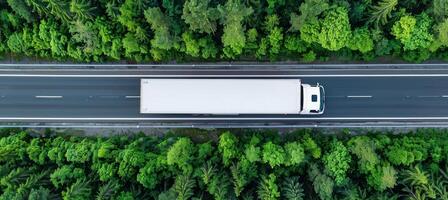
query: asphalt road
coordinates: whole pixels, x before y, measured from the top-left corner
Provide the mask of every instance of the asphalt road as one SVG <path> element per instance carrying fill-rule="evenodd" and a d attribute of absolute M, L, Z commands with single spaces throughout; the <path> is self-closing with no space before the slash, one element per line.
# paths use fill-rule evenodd
<path fill-rule="evenodd" d="M 157 121 L 156 118 L 162 118 L 166 121 L 182 121 L 183 117 L 191 121 L 198 120 L 206 121 L 212 118 L 227 120 L 236 116 L 204 116 L 180 115 L 145 115 L 139 114 L 139 101 L 140 77 L 52 77 L 2 76 L 0 80 L 0 121 L 69 121 L 75 118 L 80 119 L 102 121 L 114 120 L 119 121 Z M 332 76 L 327 73 L 308 76 L 303 76 L 303 82 L 313 84 L 318 82 L 325 86 L 326 94 L 326 109 L 324 114 L 320 116 L 280 115 L 245 115 L 237 116 L 238 120 L 253 119 L 264 121 L 274 121 L 288 118 L 290 124 L 299 121 L 317 122 L 325 120 L 339 121 L 343 120 L 358 121 L 366 121 L 423 120 L 417 118 L 434 118 L 430 120 L 448 121 L 448 76 L 413 76 L 382 76 L 378 74 L 374 76 L 359 76 L 358 71 L 355 76 Z M 298 78 L 302 77 L 296 72 L 280 72 L 285 76 L 280 78 Z M 258 73 L 250 72 L 251 76 Z"/>

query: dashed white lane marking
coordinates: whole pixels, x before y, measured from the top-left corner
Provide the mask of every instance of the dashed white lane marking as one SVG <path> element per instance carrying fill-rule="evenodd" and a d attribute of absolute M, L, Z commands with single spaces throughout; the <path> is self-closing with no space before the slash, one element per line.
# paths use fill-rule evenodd
<path fill-rule="evenodd" d="M 125 98 L 130 99 L 135 99 L 140 98 L 140 96 L 136 96 L 128 95 L 129 96 L 125 96 Z"/>
<path fill-rule="evenodd" d="M 426 95 L 428 96 L 416 96 L 419 98 L 438 98 L 443 96 L 430 95 Z"/>
<path fill-rule="evenodd" d="M 357 95 L 359 96 L 355 95 L 349 95 L 351 96 L 347 96 L 347 98 L 371 98 L 374 96 L 366 95 Z"/>
<path fill-rule="evenodd" d="M 62 96 L 47 96 L 43 95 L 45 96 L 35 96 L 35 98 L 42 98 L 45 99 L 43 98 L 48 99 L 60 99 L 64 97 Z"/>

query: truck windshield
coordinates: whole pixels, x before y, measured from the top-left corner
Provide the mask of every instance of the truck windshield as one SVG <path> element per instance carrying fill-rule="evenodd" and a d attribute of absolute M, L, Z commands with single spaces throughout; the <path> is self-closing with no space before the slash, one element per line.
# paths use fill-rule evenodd
<path fill-rule="evenodd" d="M 325 104 L 325 92 L 323 86 L 318 87 L 320 88 L 320 96 L 321 94 L 320 102 L 320 106 L 319 111 L 322 112 L 323 112 L 325 107 L 324 108 Z"/>
<path fill-rule="evenodd" d="M 300 105 L 299 112 L 302 111 L 303 105 L 303 99 L 304 101 L 303 96 L 304 96 L 303 93 L 303 86 L 302 85 L 300 86 L 301 92 L 300 90 L 300 95 L 299 95 L 301 99 L 300 101 Z"/>

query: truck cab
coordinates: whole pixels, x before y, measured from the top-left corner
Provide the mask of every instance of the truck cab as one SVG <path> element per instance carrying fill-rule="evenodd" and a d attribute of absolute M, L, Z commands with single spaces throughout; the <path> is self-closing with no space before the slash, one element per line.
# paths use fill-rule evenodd
<path fill-rule="evenodd" d="M 324 112 L 325 106 L 325 94 L 324 87 L 318 83 L 317 84 L 317 85 L 302 84 L 301 86 L 302 98 L 302 103 L 301 107 L 302 107 L 300 114 L 321 114 Z"/>

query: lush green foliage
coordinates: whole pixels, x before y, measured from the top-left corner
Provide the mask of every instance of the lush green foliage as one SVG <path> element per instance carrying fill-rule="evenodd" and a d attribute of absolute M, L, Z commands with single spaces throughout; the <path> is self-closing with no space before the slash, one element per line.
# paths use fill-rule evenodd
<path fill-rule="evenodd" d="M 282 199 L 291 200 L 314 199 L 363 199 L 368 200 L 405 198 L 406 199 L 439 199 L 446 200 L 448 196 L 448 132 L 444 130 L 421 129 L 416 132 L 401 135 L 380 133 L 370 133 L 366 135 L 350 135 L 344 134 L 324 135 L 315 130 L 299 130 L 279 135 L 270 131 L 233 130 L 227 131 L 218 131 L 219 139 L 204 140 L 204 134 L 216 134 L 201 130 L 182 130 L 193 137 L 185 137 L 175 133 L 168 134 L 164 137 L 146 136 L 142 135 L 87 138 L 71 136 L 57 136 L 47 131 L 44 135 L 32 134 L 19 130 L 2 129 L 0 133 L 0 199 L 10 200 L 29 199 L 114 199 L 118 200 L 141 199 L 178 200 L 193 199 L 258 199 L 267 200 Z M 201 135 L 201 143 L 195 135 Z"/>
<path fill-rule="evenodd" d="M 358 0 L 354 1 L 340 0 L 304 0 L 300 1 L 284 0 L 187 0 L 183 1 L 149 0 L 0 0 L 0 54 L 16 56 L 34 56 L 46 59 L 69 60 L 87 62 L 96 62 L 126 60 L 132 62 L 192 61 L 245 60 L 294 60 L 302 62 L 325 61 L 331 58 L 350 60 L 371 60 L 380 56 L 394 56 L 410 61 L 421 61 L 431 58 L 448 59 L 448 0 L 423 1 L 411 0 Z"/>

